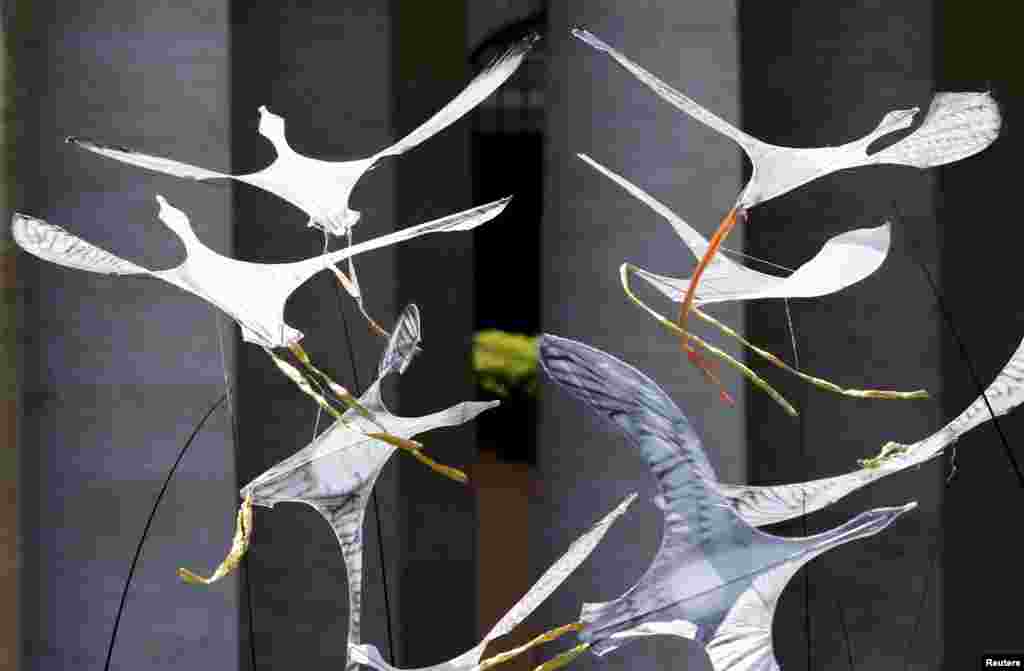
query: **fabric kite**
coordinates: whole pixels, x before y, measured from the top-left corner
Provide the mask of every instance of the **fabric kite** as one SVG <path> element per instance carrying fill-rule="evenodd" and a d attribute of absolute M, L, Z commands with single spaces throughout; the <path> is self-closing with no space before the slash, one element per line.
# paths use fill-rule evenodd
<path fill-rule="evenodd" d="M 923 399 L 929 396 L 925 390 L 906 392 L 882 390 L 844 389 L 827 380 L 809 375 L 788 365 L 778 357 L 748 342 L 735 331 L 699 309 L 703 305 L 732 301 L 771 298 L 818 297 L 837 292 L 869 276 L 883 264 L 890 248 L 891 226 L 887 224 L 876 228 L 854 230 L 830 238 L 816 256 L 785 278 L 753 270 L 722 256 L 712 257 L 702 283 L 695 290 L 695 311 L 698 316 L 737 340 L 774 365 L 801 378 L 818 387 L 842 395 L 865 398 L 902 399 Z M 695 335 L 685 333 L 673 322 L 648 306 L 633 291 L 629 282 L 630 273 L 639 276 L 672 301 L 682 303 L 692 278 L 682 280 L 652 273 L 629 263 L 620 266 L 621 283 L 628 297 L 670 331 L 690 338 L 698 345 L 738 370 L 758 387 L 765 391 L 793 416 L 797 411 L 766 381 L 744 364 L 722 350 L 710 345 Z M 665 205 L 626 179 L 585 155 L 579 157 L 666 219 L 694 255 L 699 258 L 708 250 L 708 241 Z"/>
<path fill-rule="evenodd" d="M 372 437 L 379 427 L 352 408 L 344 414 L 344 421 L 336 421 L 307 446 L 259 476 L 241 489 L 241 495 L 259 506 L 272 507 L 281 502 L 302 502 L 316 509 L 330 524 L 339 542 L 347 573 L 349 600 L 349 645 L 359 644 L 362 585 L 362 530 L 366 509 L 373 487 L 383 468 L 398 447 L 392 443 Z M 500 402 L 465 402 L 422 417 L 402 417 L 392 414 L 383 402 L 380 388 L 384 378 L 391 373 L 405 371 L 417 349 L 420 338 L 419 312 L 415 305 L 409 305 L 399 318 L 379 366 L 377 379 L 359 399 L 361 405 L 369 409 L 390 434 L 405 439 L 433 429 L 464 424 Z M 351 660 L 346 668 L 353 669 L 357 666 Z"/>
<path fill-rule="evenodd" d="M 514 73 L 539 37 L 531 33 L 499 55 L 472 80 L 463 91 L 429 119 L 396 143 L 367 158 L 347 161 L 326 161 L 304 156 L 294 151 L 286 141 L 284 119 L 263 107 L 259 108 L 259 133 L 271 143 L 278 157 L 267 167 L 252 174 L 235 175 L 219 172 L 113 145 L 107 145 L 81 138 L 69 137 L 67 141 L 92 152 L 133 165 L 182 178 L 198 180 L 233 179 L 269 191 L 303 211 L 309 216 L 309 225 L 336 236 L 343 236 L 359 221 L 360 213 L 349 208 L 349 198 L 359 179 L 384 158 L 402 154 L 440 132 L 469 112 L 484 100 Z"/>
<path fill-rule="evenodd" d="M 696 640 L 706 648 L 716 671 L 779 669 L 772 650 L 771 625 L 779 595 L 799 568 L 822 553 L 856 539 L 877 534 L 917 504 L 871 510 L 830 531 L 804 538 L 783 538 L 758 531 L 733 509 L 729 499 L 720 492 L 720 485 L 695 430 L 673 401 L 651 380 L 632 367 L 603 352 L 579 342 L 544 334 L 539 345 L 541 365 L 551 379 L 621 431 L 647 464 L 658 483 L 656 503 L 666 513 L 661 545 L 647 572 L 622 596 L 610 602 L 584 604 L 581 613 L 580 645 L 560 657 L 555 665 L 563 665 L 588 648 L 600 657 L 637 638 L 663 633 Z"/>
<path fill-rule="evenodd" d="M 333 268 L 333 264 L 364 252 L 384 247 L 430 233 L 470 230 L 494 218 L 503 211 L 510 197 L 366 241 L 347 248 L 297 262 L 272 264 L 245 262 L 221 255 L 201 242 L 194 232 L 187 216 L 158 195 L 159 219 L 179 237 L 185 247 L 186 257 L 180 265 L 167 270 L 153 271 L 111 254 L 81 239 L 60 227 L 23 214 L 13 214 L 12 230 L 15 241 L 26 251 L 45 260 L 64 266 L 102 274 L 123 275 L 147 275 L 170 283 L 209 302 L 227 314 L 240 325 L 243 340 L 268 348 L 290 347 L 302 340 L 303 334 L 284 322 L 285 303 L 293 292 L 318 272 Z"/>
<path fill-rule="evenodd" d="M 575 27 L 573 35 L 599 51 L 603 51 L 662 98 L 688 115 L 731 139 L 741 147 L 752 163 L 751 177 L 713 236 L 697 267 L 683 301 L 678 322 L 683 330 L 694 300 L 696 287 L 710 261 L 737 222 L 744 220 L 748 209 L 825 175 L 844 169 L 873 164 L 896 164 L 924 169 L 953 162 L 978 153 L 993 143 L 998 136 L 1002 121 L 998 105 L 988 92 L 940 92 L 935 95 L 920 126 L 907 136 L 882 150 L 868 154 L 868 148 L 876 140 L 911 126 L 919 108 L 892 111 L 885 115 L 876 128 L 864 137 L 838 146 L 807 148 L 782 147 L 766 143 L 745 133 L 698 104 L 586 30 Z M 688 337 L 683 337 L 684 349 L 692 353 Z M 708 367 L 696 361 L 706 372 Z"/>

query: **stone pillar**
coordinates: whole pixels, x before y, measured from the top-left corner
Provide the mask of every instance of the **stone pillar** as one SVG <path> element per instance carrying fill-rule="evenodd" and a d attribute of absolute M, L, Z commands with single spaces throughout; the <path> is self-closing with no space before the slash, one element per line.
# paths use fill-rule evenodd
<path fill-rule="evenodd" d="M 4 604 L 0 617 L 0 669 L 12 671 L 18 667 L 20 647 L 18 599 L 20 528 L 18 522 L 17 487 L 18 483 L 17 434 L 19 400 L 17 322 L 16 247 L 11 239 L 9 228 L 3 226 L 0 230 L 0 300 L 0 367 L 3 373 L 0 445 L 0 531 L 0 603 Z M 13 14 L 0 18 L 0 149 L 0 156 L 5 157 L 0 164 L 0 222 L 10 221 L 11 205 L 18 193 L 15 166 L 14 140 L 17 136 L 18 122 L 15 100 L 15 64 L 12 56 L 14 27 L 9 21 L 17 16 Z"/>
<path fill-rule="evenodd" d="M 396 652 L 399 667 L 419 667 L 449 659 L 478 643 L 476 620 L 476 510 L 472 488 L 442 478 L 411 459 L 398 459 L 402 496 L 402 593 L 397 601 L 404 644 Z M 424 350 L 402 381 L 401 415 L 417 415 L 476 397 L 469 359 L 474 320 L 473 235 L 459 233 L 413 240 L 397 249 L 398 303 L 417 302 L 423 316 Z M 402 137 L 459 93 L 472 75 L 466 41 L 466 2 L 418 3 L 395 1 L 391 3 L 393 36 L 392 69 L 395 92 L 394 137 Z M 465 118 L 394 161 L 397 189 L 396 219 L 403 228 L 475 205 L 470 177 L 469 118 Z M 464 469 L 476 461 L 475 427 L 472 423 L 454 430 L 436 431 L 422 437 L 427 448 L 439 461 Z M 485 226 L 515 225 L 504 215 Z M 442 607 L 444 618 L 435 617 Z"/>
<path fill-rule="evenodd" d="M 286 120 L 287 140 L 296 151 L 323 160 L 346 160 L 369 156 L 392 141 L 391 23 L 389 3 L 383 0 L 352 2 L 232 3 L 232 167 L 237 173 L 261 169 L 275 157 L 271 145 L 257 133 L 258 109 L 263 104 Z M 254 543 L 249 557 L 257 668 L 341 665 L 345 657 L 348 616 L 347 576 L 339 545 L 329 524 L 310 507 L 295 504 L 256 510 Z M 275 368 L 265 353 L 243 343 L 239 347 L 239 484 L 244 483 L 306 445 L 312 439 L 318 408 Z M 286 306 L 286 320 L 307 335 L 302 344 L 318 366 L 347 388 L 360 394 L 374 378 L 384 341 L 370 333 L 362 316 L 331 273 L 320 273 L 297 291 Z M 306 227 L 308 216 L 277 197 L 244 185 L 235 188 L 236 256 L 249 261 L 285 261 L 321 254 L 325 242 L 319 231 Z M 355 189 L 351 205 L 363 215 L 354 232 L 356 242 L 391 232 L 395 227 L 395 179 L 389 163 L 365 175 Z M 375 511 L 371 504 L 364 524 L 362 639 L 387 651 L 387 630 Z M 395 248 L 384 248 L 356 258 L 356 268 L 371 315 L 388 327 L 400 309 L 395 300 Z M 391 606 L 396 607 L 400 549 L 395 519 L 396 467 L 391 462 L 376 485 Z M 248 625 L 243 607 L 240 641 L 243 669 L 249 665 Z M 334 420 L 324 414 L 318 422 L 321 432 Z M 396 613 L 391 613 L 394 633 L 401 640 Z"/>
<path fill-rule="evenodd" d="M 845 231 L 893 222 L 891 252 L 880 270 L 862 282 L 830 297 L 790 301 L 800 367 L 847 388 L 929 389 L 932 401 L 889 401 L 846 399 L 814 388 L 782 372 L 757 364 L 802 413 L 799 422 L 787 417 L 764 395 L 753 393 L 748 405 L 751 483 L 762 484 L 803 481 L 853 470 L 857 459 L 875 455 L 886 441 L 912 442 L 925 437 L 951 418 L 941 406 L 945 384 L 940 363 L 945 334 L 920 262 L 937 275 L 943 236 L 934 219 L 936 174 L 887 165 L 833 174 L 752 210 L 747 229 L 747 252 L 793 268 L 809 259 L 828 238 Z M 847 0 L 839 3 L 780 5 L 746 2 L 741 13 L 744 129 L 767 142 L 787 146 L 835 145 L 866 134 L 889 110 L 928 105 L 935 83 L 933 2 L 918 0 L 893 5 L 861 0 Z M 940 460 L 887 479 L 822 511 L 774 530 L 786 536 L 825 531 L 869 508 L 919 501 L 920 507 L 877 536 L 856 542 L 820 557 L 795 577 L 782 600 L 774 628 L 776 655 L 786 668 L 846 668 L 850 654 L 857 668 L 934 668 L 943 637 L 940 505 L 945 471 Z M 748 305 L 747 328 L 752 341 L 792 362 L 793 356 L 784 304 L 776 299 Z"/>
<path fill-rule="evenodd" d="M 101 668 L 129 563 L 165 474 L 199 419 L 224 391 L 224 375 L 216 322 L 221 318 L 210 306 L 163 283 L 130 277 L 107 277 L 61 268 L 21 253 L 17 261 L 21 307 L 19 358 L 22 376 L 20 432 L 23 563 L 21 578 L 22 669 Z M 14 3 L 4 11 L 17 29 L 14 53 L 19 73 L 18 116 L 23 121 L 16 143 L 21 192 L 12 207 L 61 226 L 102 247 L 148 267 L 167 268 L 181 259 L 181 243 L 156 219 L 158 192 L 190 215 L 198 236 L 218 251 L 230 252 L 230 190 L 185 182 L 106 160 L 63 143 L 66 135 L 94 137 L 216 168 L 229 167 L 229 28 L 226 2 L 138 3 L 113 0 L 91 4 L 46 0 Z M 129 593 L 112 663 L 114 668 L 237 668 L 237 597 L 232 579 L 210 590 L 183 586 L 174 569 L 186 566 L 206 572 L 223 557 L 232 534 L 238 501 L 228 414 L 215 413 L 185 458 L 156 518 Z"/>
<path fill-rule="evenodd" d="M 698 428 L 711 459 L 724 480 L 742 481 L 746 473 L 744 412 L 745 384 L 728 372 L 724 383 L 737 400 L 737 408 L 726 407 L 681 353 L 679 342 L 625 298 L 617 275 L 620 264 L 627 260 L 655 272 L 683 277 L 694 268 L 694 260 L 667 222 L 576 157 L 577 152 L 586 153 L 653 194 L 702 232 L 710 236 L 741 187 L 742 165 L 736 146 L 671 107 L 606 57 L 568 34 L 572 25 L 583 25 L 667 81 L 726 118 L 739 119 L 739 81 L 736 3 L 623 3 L 600 0 L 575 0 L 550 4 L 547 173 L 549 177 L 542 234 L 542 331 L 586 341 L 644 370 L 669 393 Z M 549 564 L 585 529 L 633 490 L 642 495 L 592 556 L 540 611 L 545 624 L 555 625 L 577 620 L 581 602 L 614 599 L 642 575 L 659 545 L 663 515 L 650 501 L 655 492 L 653 477 L 620 435 L 594 419 L 583 405 L 547 382 L 542 389 L 537 458 L 539 493 L 534 505 L 531 544 L 538 572 Z M 657 637 L 600 660 L 588 655 L 574 663 L 578 669 L 705 668 L 703 654 L 692 642 Z M 734 306 L 716 311 L 725 321 L 742 328 L 742 311 Z M 669 314 L 674 310 L 643 289 L 643 295 Z M 741 230 L 729 243 L 742 244 Z"/>

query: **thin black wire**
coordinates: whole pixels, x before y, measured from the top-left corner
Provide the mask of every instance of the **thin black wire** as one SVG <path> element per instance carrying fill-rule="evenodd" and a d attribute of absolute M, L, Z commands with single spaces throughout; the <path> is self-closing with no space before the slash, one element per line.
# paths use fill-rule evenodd
<path fill-rule="evenodd" d="M 220 316 L 215 313 L 214 317 L 217 334 L 218 347 L 221 359 L 225 391 L 225 395 L 228 401 L 228 408 L 232 438 L 232 452 L 238 457 L 239 438 L 238 419 L 232 401 L 232 387 L 228 372 L 226 352 Z M 242 562 L 243 583 L 245 587 L 248 618 L 249 650 L 252 671 L 256 670 L 256 659 L 254 625 L 254 613 L 251 582 L 249 572 L 250 566 L 247 552 L 243 555 Z"/>
<path fill-rule="evenodd" d="M 248 619 L 247 626 L 249 638 L 249 648 L 252 671 L 256 670 L 256 660 L 253 594 L 250 573 L 249 552 L 245 552 L 242 559 L 242 574 L 243 582 L 246 593 L 246 599 Z M 231 410 L 231 424 L 232 438 L 235 454 L 238 454 L 239 434 L 237 414 Z M 224 384 L 228 387 L 227 377 Z M 229 411 L 232 409 L 229 404 Z"/>
<path fill-rule="evenodd" d="M 1022 488 L 1024 488 L 1024 476 L 1013 454 L 996 414 L 990 404 L 979 376 L 967 351 L 966 346 L 954 324 L 952 317 L 930 272 L 923 262 L 917 261 L 930 286 L 947 327 L 958 344 L 961 356 L 968 368 L 980 396 L 984 401 L 1008 459 L 1012 466 Z M 931 568 L 926 576 L 926 583 L 923 590 L 911 634 L 908 641 L 904 655 L 905 661 L 905 668 L 909 668 L 909 655 L 913 648 L 913 643 L 917 637 L 920 622 L 927 596 L 931 588 L 931 574 L 937 572 L 939 554 L 937 544 L 933 550 Z M 951 482 L 947 479 L 946 490 L 950 487 Z"/>
<path fill-rule="evenodd" d="M 252 594 L 252 588 L 250 578 L 250 569 L 248 557 L 248 552 L 243 557 L 243 580 L 246 591 L 247 600 L 248 622 L 249 645 L 251 664 L 251 668 L 255 671 L 256 667 L 256 661 L 254 625 L 254 614 Z"/>
<path fill-rule="evenodd" d="M 225 392 L 209 409 L 195 426 L 171 467 L 157 495 L 136 548 L 121 596 L 109 642 L 103 671 L 109 671 L 112 656 L 120 623 L 126 602 L 127 595 L 143 548 L 160 504 L 179 465 L 190 447 L 208 419 L 219 406 L 226 401 L 228 394 Z"/>
<path fill-rule="evenodd" d="M 804 568 L 803 577 L 804 598 L 803 600 L 804 630 L 807 643 L 807 670 L 812 671 L 812 646 L 810 608 L 810 574 L 809 566 Z M 784 298 L 785 312 L 787 320 L 787 327 L 790 335 L 794 361 L 794 368 L 800 371 L 800 364 L 796 341 L 788 299 Z M 803 414 L 798 417 L 798 425 L 801 463 L 804 467 L 805 479 L 809 476 L 806 466 L 806 449 Z M 806 499 L 806 492 L 804 492 L 802 503 L 801 527 L 803 536 L 807 537 L 809 533 L 807 520 Z"/>
<path fill-rule="evenodd" d="M 922 270 L 934 294 L 941 312 L 951 333 L 958 344 L 962 357 L 977 388 L 978 393 L 984 401 L 989 412 L 1005 453 L 1016 475 L 1021 488 L 1024 488 L 1024 475 L 1010 447 L 1007 439 L 998 421 L 997 416 L 990 404 L 979 376 L 967 352 L 966 347 L 957 330 L 948 311 L 943 298 L 927 267 L 922 262 L 918 261 L 918 265 Z"/>
<path fill-rule="evenodd" d="M 937 543 L 933 546 L 932 557 L 929 570 L 925 577 L 925 585 L 923 587 L 910 637 L 908 637 L 904 653 L 905 669 L 909 669 L 910 665 L 910 658 L 909 656 L 913 649 L 913 645 L 918 635 L 919 627 L 927 597 L 930 592 L 932 583 L 932 574 L 937 572 L 939 555 L 939 547 Z M 945 485 L 948 489 L 949 484 Z"/>
<path fill-rule="evenodd" d="M 851 671 L 855 668 L 853 651 L 846 622 L 844 610 L 838 596 L 835 601 L 838 611 L 841 627 L 846 644 L 846 648 L 848 661 Z"/>
<path fill-rule="evenodd" d="M 381 569 L 388 644 L 391 665 L 396 665 L 393 641 L 389 595 L 383 540 L 382 527 L 376 491 L 376 486 L 371 491 L 371 502 L 373 507 L 377 534 L 379 561 Z M 355 358 L 354 349 L 344 309 L 344 303 L 340 288 L 337 283 L 334 284 L 338 306 L 338 311 L 342 322 L 345 340 L 347 344 L 352 371 L 356 397 L 363 392 L 359 379 Z"/>

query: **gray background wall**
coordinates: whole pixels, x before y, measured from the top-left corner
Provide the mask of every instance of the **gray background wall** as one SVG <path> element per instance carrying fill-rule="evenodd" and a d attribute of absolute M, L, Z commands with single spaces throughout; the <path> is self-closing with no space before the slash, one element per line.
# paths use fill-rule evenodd
<path fill-rule="evenodd" d="M 20 258 L 22 402 L 21 432 L 23 549 L 21 577 L 22 666 L 27 669 L 97 668 L 103 663 L 108 637 L 133 550 L 163 476 L 197 420 L 225 390 L 215 322 L 219 318 L 209 306 L 162 283 L 139 279 L 104 277 L 64 269 Z M 200 237 L 217 250 L 230 252 L 231 201 L 229 189 L 199 187 L 136 170 L 73 149 L 62 140 L 72 134 L 102 138 L 218 168 L 229 167 L 229 39 L 227 3 L 143 4 L 110 1 L 85 5 L 69 2 L 20 2 L 6 9 L 18 16 L 15 55 L 21 65 L 18 106 L 23 125 L 16 146 L 22 192 L 14 207 L 66 228 L 111 251 L 155 268 L 171 266 L 183 252 L 175 237 L 156 219 L 156 193 L 187 210 Z M 211 418 L 169 490 L 135 576 L 113 661 L 115 667 L 237 666 L 237 597 L 231 581 L 212 590 L 187 589 L 174 574 L 178 565 L 208 571 L 223 557 L 232 534 L 237 500 L 229 424 L 223 410 Z"/>

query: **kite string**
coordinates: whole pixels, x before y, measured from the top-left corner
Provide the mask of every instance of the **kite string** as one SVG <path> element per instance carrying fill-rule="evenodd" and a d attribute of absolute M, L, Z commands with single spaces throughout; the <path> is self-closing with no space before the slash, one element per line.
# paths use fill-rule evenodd
<path fill-rule="evenodd" d="M 808 642 L 807 663 L 809 670 L 812 662 L 810 608 L 810 567 L 806 567 L 804 574 L 804 602 L 805 634 Z M 788 330 L 790 337 L 795 369 L 800 371 L 800 361 L 790 305 L 788 298 L 783 297 Z M 839 613 L 841 627 L 847 652 L 848 662 L 852 671 L 854 667 L 852 644 L 846 624 L 844 611 L 840 597 L 836 597 L 836 603 Z M 800 436 L 799 440 L 801 459 L 804 464 L 805 480 L 809 479 L 810 475 L 806 467 L 806 448 L 803 415 L 798 417 Z M 802 498 L 802 532 L 805 537 L 809 534 L 807 522 L 807 511 L 806 506 L 807 492 L 805 491 Z"/>
<path fill-rule="evenodd" d="M 812 671 L 812 647 L 810 609 L 810 566 L 804 568 L 803 578 L 804 596 L 803 603 L 804 629 L 807 646 L 807 670 Z M 790 307 L 788 298 L 783 297 L 787 327 L 791 344 L 795 370 L 800 371 L 800 361 Z M 804 480 L 809 479 L 806 457 L 806 449 L 803 419 L 802 415 L 797 418 L 799 434 L 800 456 L 805 475 Z M 802 534 L 805 538 L 809 535 L 806 503 L 807 493 L 805 490 L 802 499 L 802 509 L 801 522 Z"/>
<path fill-rule="evenodd" d="M 977 389 L 977 392 L 983 400 L 989 412 L 1005 453 L 1015 473 L 1021 488 L 1024 489 L 1024 474 L 1011 449 L 1005 434 L 989 401 L 972 360 L 969 356 L 964 342 L 954 324 L 951 315 L 939 290 L 931 274 L 923 262 L 916 262 L 923 272 L 936 299 L 937 303 L 949 330 L 958 344 L 961 356 Z"/>
<path fill-rule="evenodd" d="M 904 650 L 905 670 L 909 670 L 910 664 L 910 660 L 909 656 L 913 649 L 913 645 L 919 633 L 919 627 L 927 597 L 931 589 L 932 582 L 932 574 L 937 573 L 939 554 L 939 543 L 933 543 L 930 569 L 924 578 L 924 585 L 922 589 L 917 610 L 911 632 Z M 945 487 L 949 487 L 948 480 Z"/>
<path fill-rule="evenodd" d="M 379 561 L 381 572 L 386 624 L 386 630 L 391 665 L 397 665 L 394 651 L 389 592 L 386 567 L 380 511 L 375 486 L 371 491 L 371 503 L 373 507 L 376 526 Z M 362 393 L 362 386 L 359 381 L 358 370 L 356 365 L 354 349 L 339 286 L 335 284 L 335 290 L 338 307 L 338 312 L 342 322 L 344 338 L 347 344 L 356 396 Z M 351 246 L 351 237 L 348 242 Z M 325 234 L 325 247 L 327 243 Z"/>
<path fill-rule="evenodd" d="M 1022 488 L 1024 488 L 1024 479 L 994 410 L 991 406 L 972 360 L 969 356 L 966 346 L 957 329 L 950 313 L 931 273 L 923 262 L 916 261 L 927 281 L 948 329 L 957 343 L 961 356 L 967 367 L 980 396 L 984 401 L 1007 457 L 1017 476 Z M 927 575 L 913 627 L 904 654 L 906 668 L 909 668 L 909 655 L 913 648 L 913 644 L 919 633 L 919 625 L 928 593 L 931 588 L 931 573 L 937 572 L 939 555 L 938 544 L 934 544 L 932 555 L 932 568 Z M 955 445 L 951 458 L 951 469 L 944 486 L 948 489 L 957 470 L 955 460 L 956 450 Z"/>
<path fill-rule="evenodd" d="M 223 394 L 208 410 L 193 429 L 170 469 L 155 499 L 133 557 L 121 596 L 109 642 L 103 671 L 109 671 L 112 656 L 129 589 L 142 551 L 158 509 L 178 467 L 196 437 L 212 414 L 227 398 L 227 394 Z"/>
<path fill-rule="evenodd" d="M 774 262 L 727 247 L 723 245 L 719 248 L 723 252 L 762 263 L 780 270 L 793 273 L 797 270 Z"/>
<path fill-rule="evenodd" d="M 220 313 L 214 312 L 214 319 L 217 332 L 218 347 L 221 359 L 225 391 L 229 415 L 233 449 L 234 454 L 238 455 L 239 435 L 237 418 L 227 365 L 227 359 Z M 249 554 L 247 551 L 242 558 L 242 572 L 244 587 L 246 593 L 248 634 L 251 669 L 255 671 L 256 667 L 254 620 L 253 593 L 250 574 Z"/>

